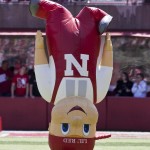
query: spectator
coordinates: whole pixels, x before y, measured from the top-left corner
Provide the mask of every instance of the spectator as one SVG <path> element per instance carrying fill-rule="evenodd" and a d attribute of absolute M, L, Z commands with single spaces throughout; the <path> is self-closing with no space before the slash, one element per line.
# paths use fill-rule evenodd
<path fill-rule="evenodd" d="M 15 75 L 14 76 L 12 81 L 11 90 L 11 97 L 14 98 L 15 96 L 22 97 L 26 97 L 27 99 L 29 91 L 28 84 L 28 79 L 29 81 L 28 76 L 26 73 L 26 68 L 27 67 L 23 66 L 19 69 L 19 73 Z"/>
<path fill-rule="evenodd" d="M 128 74 L 126 72 L 122 72 L 124 73 L 121 73 L 121 77 L 120 78 L 117 82 L 116 88 L 114 90 L 115 95 L 118 96 L 133 96 L 131 90 L 133 84 L 129 79 Z"/>
<path fill-rule="evenodd" d="M 11 95 L 10 92 L 11 86 L 11 82 L 13 75 L 13 74 L 8 68 L 8 62 L 9 61 L 5 60 L 2 62 L 2 66 L 0 68 L 0 96 L 10 96 Z"/>
<path fill-rule="evenodd" d="M 36 81 L 35 74 L 33 69 L 31 69 L 28 74 L 29 74 L 29 78 L 30 76 L 29 81 L 29 94 L 31 98 L 37 97 L 41 97 L 41 96 L 38 89 Z"/>
<path fill-rule="evenodd" d="M 14 75 L 18 74 L 21 67 L 21 61 L 19 59 L 15 61 L 14 68 Z"/>
<path fill-rule="evenodd" d="M 140 74 L 137 74 L 135 82 L 133 85 L 132 90 L 132 92 L 135 98 L 136 97 L 142 98 L 146 97 L 147 93 L 147 84 L 144 80 L 144 76 L 141 72 Z"/>

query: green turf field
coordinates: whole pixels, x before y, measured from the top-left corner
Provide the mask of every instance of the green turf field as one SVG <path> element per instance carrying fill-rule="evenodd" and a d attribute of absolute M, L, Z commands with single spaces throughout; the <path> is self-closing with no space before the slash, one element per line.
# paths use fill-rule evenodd
<path fill-rule="evenodd" d="M 10 138 L 12 137 L 1 137 L 0 140 L 0 150 L 49 150 L 48 144 L 48 140 L 46 137 L 42 138 L 43 137 L 37 138 L 30 137 L 28 138 L 16 137 Z M 150 150 L 150 139 L 117 139 L 109 138 L 111 139 L 106 139 L 97 141 L 95 146 L 94 150 Z"/>

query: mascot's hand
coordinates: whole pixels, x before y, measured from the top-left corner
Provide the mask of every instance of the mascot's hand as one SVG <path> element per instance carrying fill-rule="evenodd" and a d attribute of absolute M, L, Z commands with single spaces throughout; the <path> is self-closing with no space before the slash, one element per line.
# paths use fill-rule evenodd
<path fill-rule="evenodd" d="M 104 43 L 104 48 L 102 56 L 101 64 L 99 65 L 103 66 L 112 67 L 113 65 L 113 50 L 110 34 L 108 33 L 106 33 L 105 44 Z"/>
<path fill-rule="evenodd" d="M 44 46 L 44 38 L 42 36 L 42 32 L 41 31 L 37 31 L 35 38 L 36 38 L 35 43 L 35 65 L 46 64 L 48 64 L 48 62 L 45 51 Z"/>
<path fill-rule="evenodd" d="M 42 36 L 42 33 L 39 29 L 36 34 L 35 47 L 35 49 L 42 49 L 43 51 L 44 47 L 44 40 Z"/>

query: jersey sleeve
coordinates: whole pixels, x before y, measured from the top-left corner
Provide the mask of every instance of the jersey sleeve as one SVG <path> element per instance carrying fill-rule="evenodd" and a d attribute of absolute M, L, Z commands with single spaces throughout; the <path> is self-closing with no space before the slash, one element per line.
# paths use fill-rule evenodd
<path fill-rule="evenodd" d="M 108 26 L 112 19 L 112 16 L 111 16 L 104 11 L 98 8 L 93 7 L 89 7 L 90 10 L 94 18 L 98 23 L 99 21 L 99 30 L 100 34 L 104 33 L 106 30 Z"/>
<path fill-rule="evenodd" d="M 60 7 L 60 5 L 52 1 L 48 0 L 31 0 L 30 3 L 30 10 L 32 15 L 43 19 L 46 19 L 50 11 L 54 10 Z"/>

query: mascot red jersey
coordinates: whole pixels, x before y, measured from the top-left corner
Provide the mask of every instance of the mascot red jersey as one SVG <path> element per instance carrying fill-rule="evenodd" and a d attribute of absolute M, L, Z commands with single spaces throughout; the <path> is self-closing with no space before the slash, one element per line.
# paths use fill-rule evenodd
<path fill-rule="evenodd" d="M 46 20 L 46 31 L 47 41 L 49 53 L 49 66 L 48 73 L 48 77 L 43 76 L 44 79 L 39 80 L 44 84 L 43 80 L 49 78 L 49 82 L 46 81 L 45 89 L 39 88 L 43 96 L 47 101 L 55 103 L 61 99 L 70 96 L 80 96 L 85 97 L 89 99 L 95 103 L 99 102 L 103 96 L 98 94 L 99 88 L 97 85 L 100 75 L 100 68 L 99 68 L 100 59 L 98 59 L 100 55 L 101 38 L 100 35 L 104 32 L 112 18 L 112 17 L 105 12 L 97 8 L 91 7 L 84 7 L 75 18 L 71 13 L 64 7 L 54 2 L 46 0 L 42 0 L 38 1 L 31 1 L 31 10 L 33 15 L 42 18 Z M 38 76 L 41 76 L 40 66 L 36 66 L 38 71 L 39 69 Z M 106 84 L 100 86 L 107 86 Z"/>

